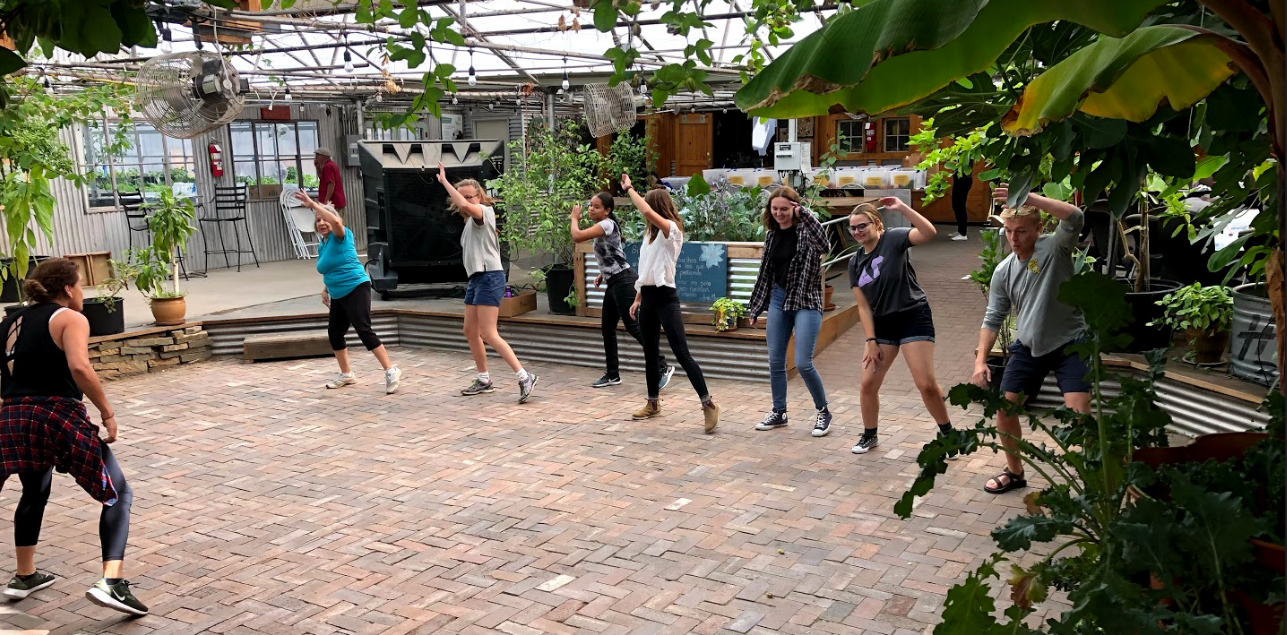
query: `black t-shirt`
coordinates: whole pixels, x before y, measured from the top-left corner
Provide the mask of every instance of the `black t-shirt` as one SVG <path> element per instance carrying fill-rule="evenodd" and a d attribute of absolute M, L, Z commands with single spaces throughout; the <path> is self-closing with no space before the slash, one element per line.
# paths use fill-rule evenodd
<path fill-rule="evenodd" d="M 866 253 L 860 249 L 851 259 L 849 270 L 851 287 L 860 287 L 872 310 L 873 315 L 878 317 L 903 312 L 927 303 L 926 295 L 919 285 L 910 259 L 910 228 L 890 228 L 883 233 L 872 252 Z"/>
<path fill-rule="evenodd" d="M 774 284 L 783 288 L 787 287 L 787 278 L 790 265 L 796 254 L 797 250 L 798 234 L 797 229 L 795 225 L 787 229 L 778 230 L 773 250 L 770 256 Z"/>
<path fill-rule="evenodd" d="M 0 351 L 0 397 L 7 399 L 25 397 L 63 397 L 80 400 L 83 396 L 70 371 L 64 351 L 55 344 L 49 331 L 49 321 L 61 306 L 55 303 L 47 303 L 28 307 L 15 312 L 0 323 L 0 336 L 5 346 Z M 9 335 L 13 329 L 17 331 L 17 337 L 9 348 Z M 13 361 L 13 371 L 9 369 L 9 361 Z"/>

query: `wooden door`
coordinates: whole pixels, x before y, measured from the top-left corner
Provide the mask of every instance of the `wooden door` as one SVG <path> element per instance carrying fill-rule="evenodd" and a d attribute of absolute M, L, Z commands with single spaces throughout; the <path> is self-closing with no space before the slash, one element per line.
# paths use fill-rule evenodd
<path fill-rule="evenodd" d="M 681 116 L 676 127 L 675 150 L 676 176 L 691 176 L 711 167 L 713 142 L 713 118 L 707 113 L 690 113 Z"/>

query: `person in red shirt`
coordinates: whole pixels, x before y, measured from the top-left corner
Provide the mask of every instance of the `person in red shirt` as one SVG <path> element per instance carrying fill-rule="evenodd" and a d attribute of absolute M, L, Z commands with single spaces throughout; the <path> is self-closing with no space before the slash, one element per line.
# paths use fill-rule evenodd
<path fill-rule="evenodd" d="M 323 204 L 330 204 L 338 211 L 343 212 L 346 202 L 339 166 L 332 159 L 332 152 L 328 148 L 320 147 L 315 150 L 314 163 L 320 177 L 318 197 L 318 201 Z"/>

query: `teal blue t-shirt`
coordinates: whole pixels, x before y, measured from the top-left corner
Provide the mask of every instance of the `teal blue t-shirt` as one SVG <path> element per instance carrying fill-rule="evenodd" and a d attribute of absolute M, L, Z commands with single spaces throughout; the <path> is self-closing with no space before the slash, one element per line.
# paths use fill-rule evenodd
<path fill-rule="evenodd" d="M 342 239 L 334 233 L 329 234 L 319 245 L 316 269 L 322 276 L 329 295 L 333 298 L 343 298 L 369 279 L 355 249 L 353 231 L 347 228 Z"/>

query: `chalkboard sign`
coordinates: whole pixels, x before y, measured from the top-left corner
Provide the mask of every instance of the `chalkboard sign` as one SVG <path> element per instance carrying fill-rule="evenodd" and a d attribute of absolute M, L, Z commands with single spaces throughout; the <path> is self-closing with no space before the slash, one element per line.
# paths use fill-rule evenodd
<path fill-rule="evenodd" d="M 694 242 L 683 244 L 676 268 L 676 285 L 678 296 L 682 302 L 712 302 L 727 295 L 727 245 L 722 243 Z M 625 255 L 631 267 L 638 271 L 638 264 L 640 243 L 629 243 L 624 246 Z"/>

